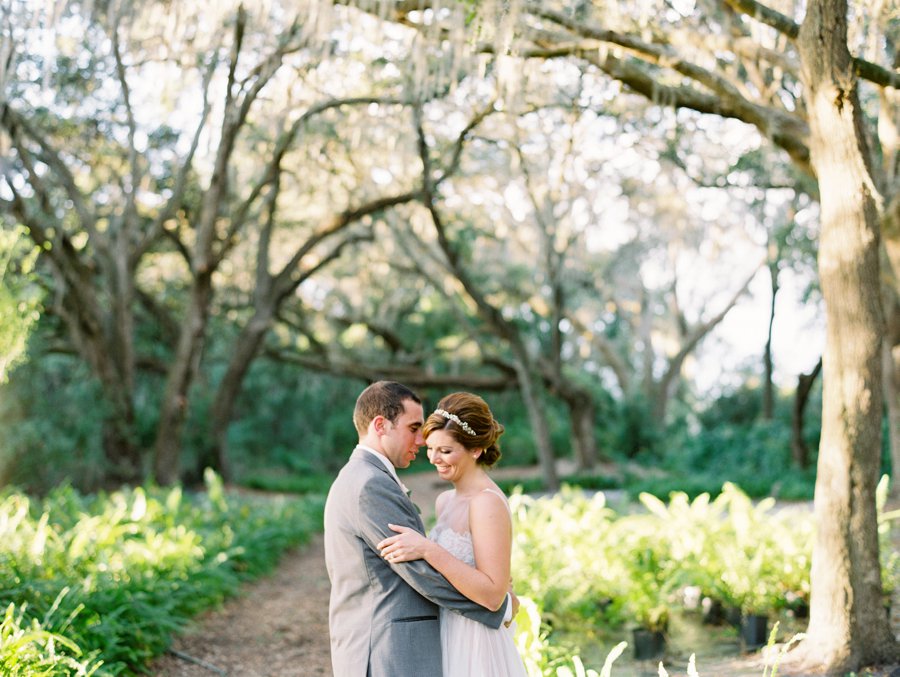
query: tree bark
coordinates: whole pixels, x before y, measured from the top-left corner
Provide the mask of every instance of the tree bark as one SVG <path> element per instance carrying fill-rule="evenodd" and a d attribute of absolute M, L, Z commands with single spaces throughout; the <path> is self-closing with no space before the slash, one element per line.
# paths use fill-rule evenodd
<path fill-rule="evenodd" d="M 895 661 L 900 655 L 883 610 L 875 497 L 881 445 L 882 397 L 882 338 L 884 327 L 879 274 L 879 229 L 855 75 L 847 44 L 847 0 L 811 0 L 797 40 L 811 128 L 811 160 L 819 181 L 822 221 L 819 260 L 820 281 L 825 302 L 827 326 L 823 381 L 823 420 L 815 493 L 816 539 L 812 556 L 810 624 L 800 654 L 807 663 L 830 673 L 842 673 L 875 663 Z"/>
<path fill-rule="evenodd" d="M 240 334 L 233 348 L 226 371 L 217 389 L 210 417 L 210 444 L 200 458 L 200 472 L 206 467 L 211 467 L 217 471 L 225 481 L 231 481 L 232 475 L 228 456 L 227 437 L 228 429 L 234 417 L 234 406 L 252 362 L 257 356 L 271 325 L 271 315 L 264 311 L 258 311 Z"/>
<path fill-rule="evenodd" d="M 884 392 L 888 421 L 888 433 L 891 463 L 891 475 L 893 479 L 890 489 L 890 496 L 894 499 L 900 499 L 900 366 L 900 346 L 891 346 L 888 341 L 883 342 Z"/>
<path fill-rule="evenodd" d="M 545 487 L 552 492 L 559 489 L 560 485 L 555 462 L 546 415 L 543 404 L 537 392 L 537 380 L 532 374 L 527 365 L 527 359 L 517 358 L 515 364 L 520 391 L 527 409 L 532 430 L 535 436 L 535 444 L 539 461 L 543 474 Z"/>
<path fill-rule="evenodd" d="M 588 397 L 583 397 L 568 401 L 570 413 L 573 445 L 578 465 L 578 469 L 588 471 L 593 469 L 596 465 L 599 457 L 594 426 L 595 410 L 594 402 Z"/>
<path fill-rule="evenodd" d="M 778 260 L 770 258 L 767 266 L 770 274 L 771 292 L 766 344 L 764 350 L 764 382 L 762 415 L 764 420 L 771 421 L 774 416 L 774 396 L 773 371 L 772 338 L 777 294 L 779 290 L 778 273 Z M 770 245 L 770 250 L 775 248 Z"/>
<path fill-rule="evenodd" d="M 207 274 L 197 275 L 183 322 L 182 330 L 167 377 L 166 386 L 160 408 L 160 418 L 158 423 L 153 471 L 154 479 L 161 485 L 173 484 L 180 479 L 180 458 L 182 441 L 181 437 L 188 407 L 189 390 L 199 367 L 200 349 L 205 337 L 212 292 L 211 276 Z"/>
<path fill-rule="evenodd" d="M 821 357 L 811 373 L 799 375 L 797 389 L 795 394 L 792 418 L 792 457 L 796 466 L 801 469 L 806 469 L 809 465 L 809 451 L 803 435 L 805 414 L 812 387 L 821 370 L 822 364 Z"/>

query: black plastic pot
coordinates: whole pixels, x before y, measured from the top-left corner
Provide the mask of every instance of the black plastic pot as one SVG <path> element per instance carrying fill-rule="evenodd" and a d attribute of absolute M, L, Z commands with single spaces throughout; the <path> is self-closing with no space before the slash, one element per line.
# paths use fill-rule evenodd
<path fill-rule="evenodd" d="M 767 616 L 750 614 L 743 617 L 741 625 L 741 636 L 743 644 L 746 649 L 756 649 L 765 645 L 767 641 L 768 620 Z"/>
<path fill-rule="evenodd" d="M 703 602 L 704 612 L 702 622 L 708 625 L 721 625 L 725 623 L 725 610 L 721 600 L 706 598 Z"/>
<path fill-rule="evenodd" d="M 740 606 L 728 606 L 725 611 L 725 616 L 727 623 L 736 628 L 741 628 L 743 615 Z"/>
<path fill-rule="evenodd" d="M 661 659 L 665 651 L 666 644 L 664 632 L 658 631 L 653 631 L 641 628 L 633 630 L 634 659 L 639 660 Z"/>

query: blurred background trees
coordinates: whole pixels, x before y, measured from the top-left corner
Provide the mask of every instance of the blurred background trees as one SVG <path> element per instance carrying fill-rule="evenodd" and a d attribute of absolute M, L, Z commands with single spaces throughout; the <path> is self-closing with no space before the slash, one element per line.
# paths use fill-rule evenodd
<path fill-rule="evenodd" d="M 539 465 L 544 486 L 556 488 L 569 472 L 633 483 L 672 482 L 697 493 L 731 479 L 752 493 L 810 497 L 814 480 L 836 487 L 863 533 L 874 533 L 874 488 L 878 473 L 900 465 L 898 248 L 896 7 L 853 5 L 854 21 L 827 25 L 834 44 L 815 42 L 832 16 L 847 17 L 846 3 L 767 7 L 748 1 L 651 3 L 359 3 L 194 3 L 188 8 L 141 0 L 44 6 L 22 0 L 2 10 L 0 139 L 3 283 L 0 360 L 21 362 L 0 394 L 0 476 L 37 492 L 66 480 L 86 489 L 141 481 L 196 482 L 208 465 L 235 481 L 332 474 L 354 441 L 349 411 L 364 382 L 384 377 L 408 382 L 433 401 L 450 389 L 468 388 L 486 395 L 507 427 L 504 464 Z M 845 155 L 829 160 L 829 144 L 841 138 Z M 822 101 L 850 102 L 835 114 Z"/>
<path fill-rule="evenodd" d="M 318 428 L 338 428 L 361 383 L 383 376 L 408 381 L 433 397 L 459 386 L 498 393 L 527 412 L 512 419 L 527 423 L 507 453 L 523 462 L 539 460 L 548 485 L 557 483 L 555 459 L 571 457 L 575 468 L 588 472 L 601 460 L 664 460 L 667 429 L 695 440 L 720 399 L 742 391 L 763 399 L 756 419 L 784 421 L 798 376 L 814 371 L 817 350 L 781 366 L 771 338 L 780 318 L 807 304 L 806 328 L 816 335 L 815 188 L 746 124 L 700 115 L 625 91 L 590 60 L 533 58 L 511 72 L 500 59 L 479 71 L 456 35 L 440 49 L 422 40 L 423 25 L 402 27 L 348 7 L 305 21 L 309 6 L 285 11 L 206 9 L 217 29 L 194 34 L 187 15 L 165 12 L 153 3 L 133 3 L 129 13 L 71 3 L 56 21 L 23 4 L 7 17 L 11 37 L 53 36 L 45 51 L 14 50 L 4 76 L 3 131 L 9 149 L 1 195 L 9 225 L 20 223 L 43 252 L 40 262 L 48 303 L 30 354 L 48 356 L 91 374 L 54 390 L 67 399 L 87 387 L 96 390 L 80 422 L 101 431 L 105 461 L 72 469 L 76 483 L 196 479 L 208 465 L 232 477 L 251 460 L 243 431 L 274 402 L 332 375 L 346 389 L 328 425 L 303 428 L 304 449 L 326 448 L 334 440 Z M 733 314 L 762 304 L 769 308 L 767 327 L 754 320 L 757 345 L 734 347 L 719 331 Z M 256 448 L 280 448 L 298 438 L 297 421 L 259 427 Z M 43 359 L 32 359 L 10 391 L 36 384 Z M 20 461 L 10 459 L 11 472 L 36 489 L 53 483 L 15 470 Z M 774 478 L 791 462 L 779 444 L 774 451 Z M 776 295 L 784 279 L 793 298 L 780 314 Z M 797 450 L 812 432 L 797 424 Z M 49 439 L 61 423 L 46 421 Z M 480 36 L 503 40 L 482 26 Z"/>

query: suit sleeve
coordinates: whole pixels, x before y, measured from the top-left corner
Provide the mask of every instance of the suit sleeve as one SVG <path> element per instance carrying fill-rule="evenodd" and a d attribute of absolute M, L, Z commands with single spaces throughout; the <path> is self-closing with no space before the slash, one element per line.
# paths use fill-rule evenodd
<path fill-rule="evenodd" d="M 414 510 L 413 504 L 402 493 L 399 486 L 389 477 L 383 481 L 375 480 L 367 483 L 360 496 L 360 535 L 370 549 L 377 553 L 376 545 L 382 540 L 396 534 L 386 526 L 390 523 L 409 527 L 421 533 L 420 521 Z M 420 594 L 435 603 L 493 628 L 498 628 L 503 620 L 508 599 L 496 613 L 472 601 L 456 590 L 447 579 L 424 560 L 415 560 L 392 565 L 385 561 L 385 566 L 389 566 Z"/>

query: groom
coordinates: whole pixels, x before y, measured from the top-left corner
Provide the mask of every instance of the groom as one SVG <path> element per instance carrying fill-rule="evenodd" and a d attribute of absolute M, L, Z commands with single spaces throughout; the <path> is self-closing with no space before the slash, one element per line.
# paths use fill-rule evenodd
<path fill-rule="evenodd" d="M 335 677 L 440 677 L 442 669 L 438 605 L 446 607 L 496 629 L 509 616 L 510 597 L 498 611 L 491 611 L 465 598 L 439 573 L 422 559 L 393 565 L 381 557 L 375 545 L 394 533 L 386 527 L 390 523 L 407 526 L 424 533 L 424 526 L 394 469 L 408 467 L 422 445 L 423 408 L 420 400 L 410 389 L 396 382 L 380 381 L 368 386 L 359 396 L 352 416 L 360 441 L 330 489 L 325 508 L 325 545 L 326 563 L 331 585 L 329 617 L 332 663 Z"/>

